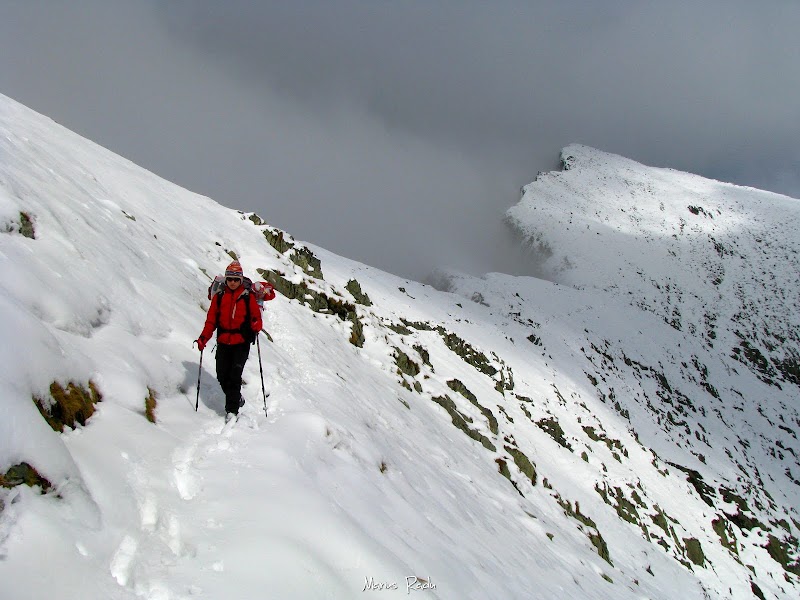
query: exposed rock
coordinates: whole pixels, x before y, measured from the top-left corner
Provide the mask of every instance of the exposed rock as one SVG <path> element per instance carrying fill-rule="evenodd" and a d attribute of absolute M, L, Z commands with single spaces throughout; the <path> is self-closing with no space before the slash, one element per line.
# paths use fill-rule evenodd
<path fill-rule="evenodd" d="M 76 424 L 85 425 L 87 420 L 91 417 L 95 410 L 94 405 L 103 399 L 94 382 L 90 381 L 87 389 L 72 382 L 69 383 L 66 390 L 57 382 L 53 382 L 50 387 L 50 398 L 42 398 L 34 397 L 33 400 L 42 415 L 54 431 L 62 432 L 65 426 L 75 429 Z"/>
<path fill-rule="evenodd" d="M 361 290 L 361 287 L 358 281 L 354 279 L 350 279 L 346 284 L 346 288 L 353 296 L 357 303 L 361 304 L 365 306 L 371 306 L 372 302 L 367 294 Z"/>

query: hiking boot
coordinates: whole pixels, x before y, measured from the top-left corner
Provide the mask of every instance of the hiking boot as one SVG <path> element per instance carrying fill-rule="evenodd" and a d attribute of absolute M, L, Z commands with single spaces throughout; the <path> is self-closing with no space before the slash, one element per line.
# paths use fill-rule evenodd
<path fill-rule="evenodd" d="M 245 404 L 245 399 L 241 396 L 240 395 L 239 404 L 239 408 L 242 408 Z"/>

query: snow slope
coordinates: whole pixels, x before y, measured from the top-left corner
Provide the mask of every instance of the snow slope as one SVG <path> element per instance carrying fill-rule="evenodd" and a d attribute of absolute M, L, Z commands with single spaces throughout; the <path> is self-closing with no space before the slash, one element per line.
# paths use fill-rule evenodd
<path fill-rule="evenodd" d="M 664 322 L 659 306 L 630 301 L 617 287 L 574 281 L 581 289 L 531 278 L 450 276 L 451 294 L 406 281 L 292 239 L 255 216 L 238 213 L 170 184 L 0 95 L 0 255 L 4 284 L 0 297 L 5 341 L 0 359 L 0 474 L 25 461 L 53 485 L 0 489 L 0 576 L 4 598 L 346 598 L 381 597 L 476 598 L 704 598 L 795 597 L 799 489 L 787 473 L 796 467 L 797 388 L 775 375 L 752 372 L 699 336 Z M 226 427 L 210 347 L 201 366 L 193 344 L 204 319 L 208 278 L 223 269 L 235 254 L 249 275 L 270 279 L 282 293 L 264 309 L 265 330 L 259 344 L 269 397 L 265 416 L 256 348 L 245 369 L 247 403 L 238 422 Z M 55 433 L 32 400 L 47 404 L 52 382 L 94 384 L 104 397 L 86 424 Z M 156 424 L 145 419 L 145 396 L 157 393 Z M 755 309 L 750 321 L 779 326 Z M 194 410 L 198 370 L 202 375 L 199 410 Z M 770 454 L 774 438 L 781 440 L 782 456 Z"/>
<path fill-rule="evenodd" d="M 522 201 L 507 212 L 507 220 L 536 252 L 546 277 L 566 285 L 597 289 L 630 302 L 658 316 L 679 331 L 685 331 L 723 354 L 735 354 L 738 360 L 759 372 L 765 381 L 800 383 L 800 223 L 800 201 L 769 192 L 737 186 L 667 169 L 647 167 L 628 159 L 574 144 L 562 150 L 562 171 L 542 174 L 523 190 Z"/>

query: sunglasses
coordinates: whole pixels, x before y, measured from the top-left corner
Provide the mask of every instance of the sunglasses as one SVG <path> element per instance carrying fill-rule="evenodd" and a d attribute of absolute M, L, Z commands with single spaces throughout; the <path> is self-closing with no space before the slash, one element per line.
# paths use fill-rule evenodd
<path fill-rule="evenodd" d="M 226 280 L 226 282 L 230 283 L 231 282 L 241 282 L 241 278 L 235 277 L 227 277 Z"/>

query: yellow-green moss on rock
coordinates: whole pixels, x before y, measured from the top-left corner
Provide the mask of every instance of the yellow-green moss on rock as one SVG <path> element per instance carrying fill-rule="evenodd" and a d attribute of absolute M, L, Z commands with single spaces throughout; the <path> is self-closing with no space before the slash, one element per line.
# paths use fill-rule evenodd
<path fill-rule="evenodd" d="M 55 432 L 63 432 L 65 426 L 75 429 L 76 424 L 85 425 L 87 420 L 91 417 L 95 410 L 95 404 L 102 400 L 102 396 L 93 381 L 89 381 L 87 389 L 72 382 L 68 383 L 66 389 L 56 381 L 50 385 L 50 398 L 44 398 L 34 397 L 33 400 L 43 417 Z"/>
<path fill-rule="evenodd" d="M 0 474 L 0 487 L 7 488 L 11 488 L 24 484 L 30 487 L 39 486 L 43 494 L 52 489 L 52 485 L 46 478 L 39 474 L 37 470 L 27 462 L 23 462 L 9 468 L 5 474 Z"/>
<path fill-rule="evenodd" d="M 152 389 L 148 387 L 148 394 L 145 398 L 145 415 L 148 420 L 152 423 L 156 424 L 155 410 L 157 406 L 157 397 L 156 392 Z"/>

